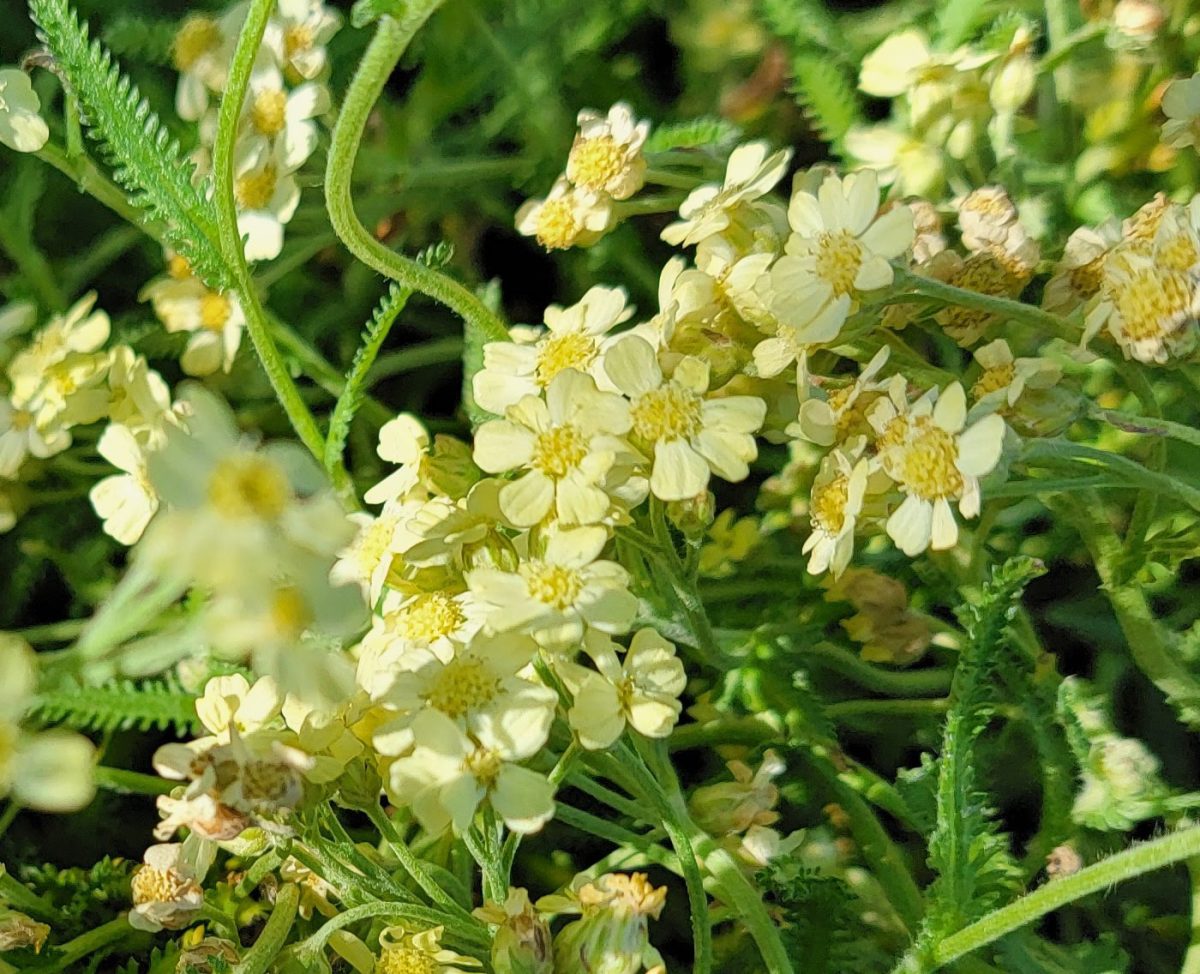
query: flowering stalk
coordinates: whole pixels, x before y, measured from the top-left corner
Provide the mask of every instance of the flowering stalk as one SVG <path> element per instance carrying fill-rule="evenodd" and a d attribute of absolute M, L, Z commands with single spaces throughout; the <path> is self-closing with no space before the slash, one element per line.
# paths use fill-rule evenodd
<path fill-rule="evenodd" d="M 221 101 L 216 141 L 213 152 L 214 198 L 217 210 L 219 239 L 225 260 L 233 276 L 246 318 L 246 324 L 259 359 L 278 399 L 301 441 L 319 461 L 324 455 L 324 437 L 289 372 L 270 331 L 266 315 L 249 271 L 238 226 L 234 187 L 234 158 L 239 120 L 252 73 L 269 17 L 274 9 L 273 0 L 255 0 L 251 4 L 230 65 L 226 90 Z"/>

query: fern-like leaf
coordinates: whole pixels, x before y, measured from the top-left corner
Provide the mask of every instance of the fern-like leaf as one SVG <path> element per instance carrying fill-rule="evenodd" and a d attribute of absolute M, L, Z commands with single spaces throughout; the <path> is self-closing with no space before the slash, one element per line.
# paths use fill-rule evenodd
<path fill-rule="evenodd" d="M 1007 837 L 999 831 L 980 785 L 974 744 L 991 716 L 1001 667 L 1016 664 L 1006 659 L 1007 628 L 1027 583 L 1045 570 L 1040 563 L 1028 558 L 1013 558 L 994 571 L 977 604 L 966 606 L 958 613 L 967 635 L 951 688 L 951 706 L 944 729 L 936 789 L 937 823 L 929 843 L 929 862 L 938 875 L 929 889 L 929 907 L 914 947 L 902 970 L 926 970 L 924 960 L 937 942 L 1001 904 L 1018 891 L 1021 873 L 1011 854 Z"/>
<path fill-rule="evenodd" d="M 813 125 L 826 142 L 835 142 L 861 120 L 860 102 L 856 88 L 844 69 L 826 55 L 816 52 L 801 52 L 792 59 L 793 86 L 792 91 L 797 100 L 806 110 Z"/>
<path fill-rule="evenodd" d="M 200 724 L 195 711 L 195 698 L 172 679 L 138 681 L 114 681 L 96 687 L 71 684 L 44 691 L 36 696 L 30 715 L 45 724 L 58 723 L 80 730 L 110 731 L 117 730 L 171 730 L 180 737 L 189 736 L 200 730 Z"/>
<path fill-rule="evenodd" d="M 935 38 L 938 47 L 944 50 L 951 50 L 967 40 L 982 19 L 987 0 L 946 0 L 937 11 Z"/>
<path fill-rule="evenodd" d="M 332 413 L 325 447 L 324 462 L 327 470 L 332 470 L 340 460 L 351 423 L 364 397 L 367 376 L 394 322 L 407 303 L 412 291 L 393 282 L 377 306 L 362 333 L 362 338 L 347 375 L 346 383 Z"/>
<path fill-rule="evenodd" d="M 151 219 L 163 223 L 166 241 L 184 256 L 209 284 L 220 287 L 228 285 L 228 273 L 220 257 L 215 222 L 209 203 L 191 180 L 193 168 L 128 76 L 124 75 L 100 41 L 90 41 L 87 25 L 80 22 L 67 0 L 28 0 L 41 40 L 52 52 L 63 77 L 81 106 L 90 135 L 98 141 L 113 167 L 116 180 L 129 192 L 132 202 L 146 210 Z"/>
<path fill-rule="evenodd" d="M 719 147 L 734 144 L 742 132 L 738 127 L 723 119 L 708 117 L 702 117 L 689 121 L 661 126 L 654 131 L 647 141 L 645 149 L 650 153 L 664 152 L 674 149 L 695 149 L 713 146 Z"/>

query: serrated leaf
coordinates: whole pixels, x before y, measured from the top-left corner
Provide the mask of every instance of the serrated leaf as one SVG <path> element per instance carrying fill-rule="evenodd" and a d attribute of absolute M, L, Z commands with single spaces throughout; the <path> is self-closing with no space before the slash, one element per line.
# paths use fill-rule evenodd
<path fill-rule="evenodd" d="M 791 60 L 794 83 L 792 90 L 798 101 L 807 111 L 811 121 L 821 136 L 828 142 L 836 142 L 854 125 L 861 121 L 858 92 L 844 69 L 830 58 L 820 53 L 800 53 Z"/>
<path fill-rule="evenodd" d="M 131 80 L 122 71 L 99 40 L 89 40 L 88 26 L 80 21 L 66 0 L 29 0 L 30 12 L 38 27 L 39 37 L 52 53 L 63 78 L 79 102 L 89 134 L 100 143 L 104 154 L 113 167 L 115 180 L 129 192 L 131 201 L 164 225 L 165 238 L 211 286 L 222 287 L 229 285 L 228 272 L 220 256 L 215 220 L 209 203 L 192 181 L 193 168 Z"/>
<path fill-rule="evenodd" d="M 657 128 L 648 139 L 645 148 L 646 153 L 664 152 L 674 149 L 694 149 L 712 146 L 719 147 L 733 144 L 741 135 L 741 129 L 727 120 L 710 117 L 702 117 L 684 122 L 665 125 Z"/>
<path fill-rule="evenodd" d="M 35 698 L 29 716 L 45 724 L 62 724 L 78 730 L 112 731 L 117 730 L 171 730 L 180 737 L 188 736 L 200 730 L 201 726 L 195 711 L 195 696 L 186 691 L 172 678 L 137 682 L 126 680 L 116 681 L 93 687 L 73 683 L 39 693 Z"/>

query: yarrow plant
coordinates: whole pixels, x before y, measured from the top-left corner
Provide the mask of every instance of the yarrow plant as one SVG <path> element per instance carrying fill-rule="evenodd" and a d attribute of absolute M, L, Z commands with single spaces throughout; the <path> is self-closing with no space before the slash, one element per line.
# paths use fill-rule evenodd
<path fill-rule="evenodd" d="M 1200 625 L 1192 564 L 1200 547 L 1200 341 L 1200 23 L 1184 3 L 989 8 L 967 0 L 849 13 L 809 0 L 613 6 L 359 0 L 345 17 L 321 0 L 249 0 L 164 22 L 146 3 L 84 23 L 67 0 L 29 0 L 29 51 L 1 73 L 0 271 L 0 586 L 0 969 L 41 972 L 464 974 L 1027 971 L 1200 971 L 1200 836 L 1193 736 L 1200 725 Z M 677 105 L 640 77 L 668 62 L 680 68 Z M 669 21 L 650 53 L 632 14 Z M 1089 896 L 1156 869 L 1163 882 Z"/>

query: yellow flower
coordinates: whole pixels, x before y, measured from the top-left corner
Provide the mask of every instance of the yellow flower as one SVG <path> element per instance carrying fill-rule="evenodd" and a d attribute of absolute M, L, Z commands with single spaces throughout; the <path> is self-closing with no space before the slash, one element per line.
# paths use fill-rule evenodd
<path fill-rule="evenodd" d="M 679 213 L 681 220 L 671 224 L 662 231 L 662 239 L 675 246 L 691 246 L 713 235 L 727 231 L 733 224 L 748 217 L 751 204 L 767 194 L 785 176 L 791 155 L 790 150 L 780 150 L 769 154 L 767 142 L 752 142 L 738 146 L 729 156 L 723 185 L 709 184 L 692 191 L 680 206 Z"/>
<path fill-rule="evenodd" d="M 589 289 L 579 302 L 566 308 L 552 304 L 544 312 L 545 331 L 527 338 L 514 328 L 514 341 L 489 343 L 484 346 L 484 364 L 473 380 L 473 391 L 477 405 L 502 417 L 507 409 L 528 395 L 541 395 L 560 372 L 570 368 L 590 375 L 603 391 L 613 391 L 601 365 L 603 352 L 618 338 L 608 333 L 632 316 L 624 289 L 596 286 Z"/>
<path fill-rule="evenodd" d="M 543 399 L 528 395 L 506 410 L 506 418 L 485 423 L 475 432 L 474 461 L 488 474 L 521 469 L 520 476 L 499 489 L 500 512 L 514 525 L 528 528 L 552 516 L 566 526 L 593 524 L 605 520 L 614 502 L 603 486 L 619 455 L 632 452 L 620 437 L 629 431 L 632 422 L 629 403 L 618 394 L 599 392 L 592 377 L 569 368 L 555 376 Z"/>
<path fill-rule="evenodd" d="M 599 633 L 588 633 L 583 646 L 597 668 L 594 672 L 574 664 L 562 663 L 560 670 L 575 696 L 567 721 L 585 748 L 595 750 L 608 748 L 621 736 L 627 724 L 644 736 L 658 738 L 668 737 L 682 712 L 679 697 L 686 685 L 687 679 L 683 664 L 675 655 L 675 647 L 652 629 L 641 629 L 634 635 L 623 660 L 618 659 L 616 643 Z"/>
<path fill-rule="evenodd" d="M 761 399 L 749 396 L 709 397 L 709 367 L 692 358 L 681 362 L 670 379 L 664 377 L 652 347 L 640 337 L 629 336 L 616 343 L 605 356 L 605 367 L 614 385 L 631 400 L 631 441 L 652 459 L 650 491 L 666 502 L 694 497 L 706 489 L 712 472 L 733 483 L 745 478 L 749 471 L 748 462 L 758 455 L 753 433 L 762 426 L 767 407 Z"/>
<path fill-rule="evenodd" d="M 469 974 L 461 968 L 477 968 L 482 966 L 479 961 L 442 947 L 440 942 L 443 931 L 441 926 L 418 932 L 411 932 L 403 926 L 392 926 L 384 929 L 380 934 L 380 955 L 375 964 L 373 974 Z"/>
<path fill-rule="evenodd" d="M 957 500 L 960 514 L 967 519 L 978 515 L 980 507 L 979 480 L 999 463 L 1005 428 L 1004 419 L 993 413 L 966 427 L 965 394 L 960 384 L 954 383 L 941 394 L 935 405 L 931 396 L 924 397 L 904 413 L 898 412 L 890 399 L 879 400 L 869 417 L 880 438 L 880 458 L 883 468 L 906 496 L 887 521 L 887 533 L 906 555 L 912 557 L 929 548 L 942 551 L 957 544 L 958 530 L 950 504 Z"/>
<path fill-rule="evenodd" d="M 643 185 L 646 164 L 641 152 L 650 129 L 649 122 L 636 122 L 629 106 L 623 102 L 611 107 L 606 117 L 590 109 L 581 110 L 577 120 L 579 129 L 569 154 L 566 169 L 566 176 L 575 185 L 589 191 L 606 194 L 617 200 L 624 200 L 636 193 Z"/>
<path fill-rule="evenodd" d="M 803 553 L 810 555 L 807 567 L 808 573 L 819 574 L 827 570 L 836 578 L 847 567 L 852 556 L 855 531 L 873 469 L 871 462 L 860 456 L 864 444 L 860 437 L 858 442 L 834 449 L 823 460 L 812 487 L 809 505 L 811 531 L 802 549 Z"/>
<path fill-rule="evenodd" d="M 560 177 L 545 198 L 529 200 L 518 209 L 515 218 L 516 229 L 523 235 L 535 237 L 546 250 L 566 249 L 576 246 L 585 247 L 597 242 L 615 223 L 611 197 L 572 186 L 567 179 Z"/>

